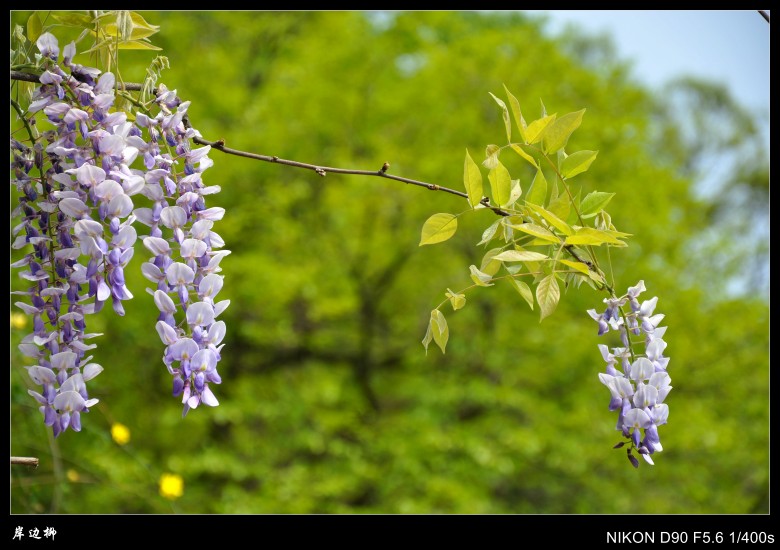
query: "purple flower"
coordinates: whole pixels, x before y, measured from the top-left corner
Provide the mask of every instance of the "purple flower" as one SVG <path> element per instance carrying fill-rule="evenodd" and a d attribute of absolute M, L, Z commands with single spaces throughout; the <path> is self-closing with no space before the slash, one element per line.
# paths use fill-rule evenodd
<path fill-rule="evenodd" d="M 618 419 L 616 427 L 629 441 L 627 452 L 630 461 L 636 468 L 640 464 L 631 451 L 636 450 L 648 464 L 654 465 L 651 455 L 662 450 L 658 433 L 658 426 L 666 424 L 668 416 L 668 406 L 664 401 L 672 388 L 671 379 L 666 370 L 669 360 L 664 354 L 667 344 L 662 338 L 667 328 L 658 326 L 664 318 L 664 314 L 654 314 L 659 298 L 655 297 L 640 304 L 636 298 L 645 290 L 644 280 L 630 288 L 624 296 L 605 299 L 607 310 L 600 315 L 594 310 L 588 310 L 588 314 L 599 323 L 599 336 L 611 329 L 619 330 L 623 346 L 610 349 L 601 343 L 599 349 L 606 364 L 606 373 L 599 374 L 599 379 L 610 391 L 609 411 L 618 411 Z M 645 333 L 643 341 L 645 348 L 643 355 L 635 353 L 630 334 L 637 336 Z M 628 302 L 631 311 L 624 313 L 621 308 Z M 623 447 L 622 442 L 614 448 Z M 622 321 L 625 317 L 627 325 Z"/>
<path fill-rule="evenodd" d="M 32 318 L 32 332 L 24 337 L 18 349 L 36 363 L 26 370 L 40 391 L 29 390 L 56 436 L 68 429 L 81 430 L 81 416 L 98 400 L 89 398 L 86 384 L 104 369 L 85 354 L 97 346 L 86 342 L 97 335 L 86 333 L 87 316 L 100 310 L 110 298 L 115 313 L 124 315 L 123 302 L 133 297 L 124 277 L 138 236 L 133 224 L 137 221 L 150 228 L 142 243 L 153 255 L 141 268 L 144 276 L 156 286 L 150 290 L 160 311 L 156 328 L 164 346 L 163 363 L 173 377 L 174 395 L 183 395 L 184 413 L 202 404 L 219 405 L 210 385 L 222 383 L 217 370 L 226 331 L 224 322 L 216 319 L 231 302 L 215 300 L 223 285 L 220 261 L 231 252 L 219 249 L 225 244 L 212 227 L 224 214 L 223 208 L 206 205 L 206 197 L 218 192 L 219 186 L 205 186 L 202 175 L 212 164 L 209 146 L 193 148 L 190 141 L 201 134 L 183 123 L 190 102 L 183 102 L 163 85 L 159 85 L 156 102 L 160 113 L 137 112 L 134 117 L 115 109 L 115 75 L 72 63 L 77 50 L 73 41 L 64 48 L 62 66 L 71 71 L 69 76 L 57 63 L 60 45 L 53 35 L 45 32 L 36 40 L 44 69 L 26 116 L 48 119 L 47 128 L 31 147 L 12 139 L 12 182 L 19 190 L 21 222 L 15 227 L 12 248 L 26 255 L 12 264 L 31 285 L 16 305 Z M 141 194 L 150 201 L 151 207 L 135 208 L 134 197 Z M 37 167 L 43 177 L 39 183 L 28 174 Z M 143 170 L 132 167 L 138 155 L 143 159 Z M 166 152 L 160 151 L 164 139 Z"/>

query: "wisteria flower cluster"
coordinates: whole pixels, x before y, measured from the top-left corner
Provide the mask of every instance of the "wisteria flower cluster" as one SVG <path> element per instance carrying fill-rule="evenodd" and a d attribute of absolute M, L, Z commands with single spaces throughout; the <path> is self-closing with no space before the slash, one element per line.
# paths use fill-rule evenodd
<path fill-rule="evenodd" d="M 184 413 L 202 403 L 216 407 L 218 402 L 208 385 L 222 382 L 217 370 L 226 324 L 216 319 L 230 303 L 214 301 L 223 284 L 219 263 L 230 251 L 220 249 L 225 243 L 211 228 L 225 214 L 222 208 L 206 208 L 205 196 L 220 191 L 218 186 L 205 187 L 201 174 L 213 164 L 208 155 L 210 147 L 190 148 L 191 139 L 201 135 L 183 121 L 190 102 L 181 102 L 174 91 L 159 86 L 153 107 L 160 110 L 154 117 L 145 107 L 133 116 L 115 108 L 115 75 L 73 63 L 77 48 L 72 42 L 64 48 L 60 67 L 58 41 L 51 33 L 43 33 L 37 41 L 43 73 L 28 110 L 31 146 L 11 138 L 13 182 L 19 191 L 19 205 L 13 212 L 23 219 L 14 229 L 13 249 L 33 248 L 11 267 L 22 268 L 20 276 L 34 285 L 20 293 L 29 299 L 15 303 L 33 319 L 33 332 L 23 339 L 19 350 L 37 363 L 26 368 L 31 379 L 43 389 L 29 392 L 38 402 L 46 424 L 57 436 L 68 428 L 81 431 L 80 415 L 99 402 L 87 394 L 86 383 L 104 370 L 86 353 L 97 346 L 86 342 L 97 335 L 86 332 L 86 316 L 98 312 L 109 299 L 116 314 L 125 315 L 123 302 L 134 297 L 125 284 L 124 271 L 133 254 L 138 235 L 133 225 L 137 220 L 151 229 L 142 242 L 154 256 L 142 266 L 142 273 L 157 286 L 151 292 L 160 311 L 156 329 L 166 347 L 162 360 L 173 377 L 173 394 L 183 398 Z M 42 112 L 51 127 L 35 137 L 30 130 Z M 151 202 L 151 207 L 134 207 L 140 196 Z"/>
<path fill-rule="evenodd" d="M 618 411 L 617 427 L 628 440 L 627 457 L 635 468 L 640 464 L 631 451 L 636 450 L 648 464 L 654 464 L 652 455 L 663 450 L 658 433 L 658 427 L 667 423 L 669 409 L 664 400 L 672 388 L 671 379 L 666 370 L 670 359 L 663 354 L 667 345 L 663 338 L 667 327 L 658 327 L 665 315 L 654 313 L 658 297 L 639 303 L 638 297 L 646 288 L 642 280 L 637 285 L 629 288 L 623 297 L 603 299 L 607 306 L 601 314 L 592 309 L 587 312 L 599 325 L 598 335 L 603 335 L 611 329 L 619 332 L 623 346 L 610 349 L 602 343 L 598 346 L 606 363 L 606 373 L 599 373 L 599 379 L 611 392 L 609 411 Z M 643 354 L 635 353 L 633 349 L 632 336 L 643 336 L 644 350 Z M 622 308 L 628 302 L 631 311 L 624 312 Z M 623 447 L 627 442 L 620 442 L 615 447 Z"/>

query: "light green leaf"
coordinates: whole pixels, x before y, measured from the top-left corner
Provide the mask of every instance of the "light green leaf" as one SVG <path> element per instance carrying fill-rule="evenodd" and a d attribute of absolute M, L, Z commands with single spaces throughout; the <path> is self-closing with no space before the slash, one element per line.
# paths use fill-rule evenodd
<path fill-rule="evenodd" d="M 427 356 L 428 347 L 433 338 L 433 321 L 430 317 L 429 322 L 427 328 L 426 333 L 422 341 L 423 347 L 424 345 L 426 352 Z"/>
<path fill-rule="evenodd" d="M 479 168 L 470 156 L 467 149 L 464 164 L 464 184 L 468 197 L 469 202 L 472 207 L 479 203 L 481 201 L 483 194 L 483 181 Z"/>
<path fill-rule="evenodd" d="M 494 258 L 503 250 L 500 248 L 495 248 L 488 251 L 483 257 L 480 268 L 481 272 L 492 277 L 498 272 L 501 267 L 502 263 Z"/>
<path fill-rule="evenodd" d="M 594 216 L 606 207 L 606 206 L 615 195 L 615 193 L 593 191 L 584 197 L 580 206 L 580 213 L 583 218 L 586 219 Z"/>
<path fill-rule="evenodd" d="M 507 141 L 511 141 L 511 121 L 509 113 L 506 105 L 504 101 L 500 99 L 493 94 L 489 92 L 490 94 L 502 110 L 502 114 L 505 126 L 506 133 L 507 137 Z"/>
<path fill-rule="evenodd" d="M 584 150 L 570 154 L 563 162 L 561 168 L 561 172 L 564 178 L 570 178 L 588 170 L 589 167 L 595 159 L 599 151 L 592 151 Z"/>
<path fill-rule="evenodd" d="M 544 227 L 530 223 L 524 223 L 526 224 L 511 225 L 511 227 L 549 242 L 558 243 L 560 242 L 560 238 Z"/>
<path fill-rule="evenodd" d="M 535 143 L 541 140 L 544 132 L 551 123 L 555 120 L 556 116 L 555 114 L 549 116 L 545 116 L 532 122 L 527 126 L 526 133 L 526 141 L 529 145 Z"/>
<path fill-rule="evenodd" d="M 134 26 L 139 28 L 143 28 L 155 31 L 155 32 L 159 31 L 160 27 L 159 25 L 153 25 L 147 22 L 139 13 L 135 12 L 131 12 L 131 16 Z"/>
<path fill-rule="evenodd" d="M 539 283 L 536 289 L 536 297 L 540 307 L 541 316 L 540 321 L 552 314 L 555 309 L 560 298 L 560 291 L 555 274 L 550 274 L 543 278 Z"/>
<path fill-rule="evenodd" d="M 471 279 L 479 286 L 493 286 L 493 283 L 491 283 L 492 277 L 489 275 L 480 271 L 474 264 L 469 267 L 471 275 Z"/>
<path fill-rule="evenodd" d="M 18 24 L 15 24 L 12 36 L 13 40 L 14 39 L 21 45 L 25 44 L 27 41 L 25 34 L 25 28 Z M 12 60 L 13 58 L 13 54 L 16 52 L 12 50 Z"/>
<path fill-rule="evenodd" d="M 163 49 L 153 45 L 149 42 L 142 40 L 131 40 L 133 41 L 121 42 L 118 45 L 118 49 L 139 50 L 153 50 L 158 51 Z"/>
<path fill-rule="evenodd" d="M 27 19 L 27 37 L 31 43 L 35 43 L 40 36 L 42 32 L 42 24 L 37 12 L 33 12 L 31 16 Z"/>
<path fill-rule="evenodd" d="M 526 203 L 529 204 L 543 205 L 547 194 L 547 183 L 542 170 L 538 169 L 534 178 L 530 189 L 526 196 Z"/>
<path fill-rule="evenodd" d="M 577 230 L 575 234 L 567 237 L 564 244 L 571 245 L 592 245 L 596 246 L 607 243 L 608 244 L 626 244 L 620 242 L 609 232 L 591 228 L 585 227 Z"/>
<path fill-rule="evenodd" d="M 508 205 L 511 194 L 511 178 L 507 169 L 499 161 L 496 167 L 489 172 L 488 177 L 490 182 L 492 199 L 497 203 L 499 207 L 504 207 Z"/>
<path fill-rule="evenodd" d="M 495 256 L 494 260 L 512 262 L 518 262 L 539 261 L 549 259 L 549 256 L 537 252 L 522 250 L 507 250 Z"/>
<path fill-rule="evenodd" d="M 515 278 L 510 279 L 515 288 L 521 296 L 528 304 L 531 310 L 535 309 L 534 308 L 534 299 L 533 294 L 529 286 L 525 282 Z"/>
<path fill-rule="evenodd" d="M 108 38 L 105 38 L 98 41 L 90 48 L 81 53 L 85 54 L 103 50 L 109 48 L 113 45 L 114 41 Z"/>
<path fill-rule="evenodd" d="M 562 193 L 554 199 L 551 199 L 548 205 L 548 211 L 555 215 L 561 220 L 567 219 L 571 210 L 571 203 L 568 194 Z"/>
<path fill-rule="evenodd" d="M 137 40 L 146 38 L 157 33 L 160 27 L 156 25 L 151 25 L 144 20 L 142 16 L 136 12 L 127 12 L 126 16 L 123 15 L 120 21 L 118 13 L 114 20 L 106 20 L 104 24 L 100 27 L 101 32 L 114 38 L 118 37 L 124 40 L 128 40 L 127 36 L 129 32 L 129 40 Z"/>
<path fill-rule="evenodd" d="M 476 245 L 478 246 L 484 244 L 486 244 L 493 239 L 495 235 L 502 220 L 503 219 L 499 218 L 492 223 L 489 227 L 484 230 L 481 241 Z"/>
<path fill-rule="evenodd" d="M 448 341 L 449 333 L 448 325 L 444 316 L 437 308 L 431 312 L 431 321 L 430 323 L 433 340 L 440 348 L 443 354 L 445 352 L 446 345 Z"/>
<path fill-rule="evenodd" d="M 447 213 L 437 213 L 427 219 L 422 228 L 419 246 L 433 244 L 445 241 L 452 237 L 455 233 L 457 229 L 457 216 Z"/>
<path fill-rule="evenodd" d="M 466 302 L 465 295 L 461 293 L 459 294 L 454 293 L 451 289 L 448 288 L 445 294 L 447 298 L 448 298 L 453 309 L 455 311 L 465 306 Z"/>
<path fill-rule="evenodd" d="M 543 218 L 554 227 L 566 235 L 571 235 L 574 231 L 568 224 L 551 212 L 538 205 L 533 204 L 529 204 L 528 207 Z"/>
<path fill-rule="evenodd" d="M 499 152 L 500 154 L 501 147 L 495 144 L 490 144 L 486 146 L 486 148 L 485 153 L 486 157 L 494 156 L 498 156 Z"/>
<path fill-rule="evenodd" d="M 527 125 L 522 115 L 519 102 L 513 94 L 512 95 L 504 84 L 505 91 L 509 100 L 509 104 L 517 126 L 521 138 L 524 142 L 526 140 L 525 133 Z"/>
<path fill-rule="evenodd" d="M 542 154 L 541 151 L 534 147 L 524 144 L 520 144 L 514 143 L 509 145 L 515 152 L 532 165 L 538 169 L 539 164 L 538 159 L 542 158 Z"/>
<path fill-rule="evenodd" d="M 521 197 L 522 193 L 522 188 L 520 184 L 520 179 L 511 180 L 511 191 L 509 199 L 508 204 L 513 205 Z"/>
<path fill-rule="evenodd" d="M 578 271 L 587 275 L 590 271 L 587 265 L 582 262 L 566 260 L 567 259 L 562 259 L 558 261 L 563 264 L 573 268 Z"/>
<path fill-rule="evenodd" d="M 548 154 L 554 153 L 565 146 L 571 134 L 580 126 L 585 110 L 586 109 L 564 115 L 551 123 L 544 133 L 544 137 L 543 142 L 545 150 Z"/>
<path fill-rule="evenodd" d="M 486 158 L 482 163 L 486 168 L 491 169 L 495 168 L 499 162 L 498 158 L 500 153 L 501 148 L 497 145 L 493 144 L 489 144 L 486 148 Z"/>

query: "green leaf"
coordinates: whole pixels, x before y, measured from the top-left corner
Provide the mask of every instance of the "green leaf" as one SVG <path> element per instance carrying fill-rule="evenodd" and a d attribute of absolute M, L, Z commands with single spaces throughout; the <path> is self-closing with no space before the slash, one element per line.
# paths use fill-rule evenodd
<path fill-rule="evenodd" d="M 152 50 L 159 51 L 163 48 L 155 46 L 148 42 L 143 40 L 131 40 L 133 41 L 121 42 L 118 45 L 118 49 L 139 50 Z"/>
<path fill-rule="evenodd" d="M 530 189 L 526 196 L 526 203 L 529 204 L 543 205 L 547 194 L 547 183 L 544 175 L 541 169 L 538 169 L 533 181 Z"/>
<path fill-rule="evenodd" d="M 42 24 L 38 15 L 37 12 L 33 12 L 31 16 L 27 19 L 27 37 L 30 42 L 35 43 L 40 36 L 42 32 Z"/>
<path fill-rule="evenodd" d="M 588 266 L 582 262 L 566 260 L 567 259 L 562 259 L 558 261 L 563 264 L 573 268 L 578 271 L 587 275 L 590 273 Z"/>
<path fill-rule="evenodd" d="M 488 177 L 490 182 L 492 199 L 497 203 L 500 208 L 508 205 L 511 194 L 511 178 L 507 169 L 499 161 L 496 167 L 489 172 Z"/>
<path fill-rule="evenodd" d="M 431 312 L 431 323 L 430 323 L 433 340 L 440 348 L 444 354 L 449 335 L 448 325 L 444 316 L 437 308 Z"/>
<path fill-rule="evenodd" d="M 570 178 L 588 170 L 589 167 L 595 159 L 599 151 L 592 151 L 584 150 L 570 154 L 563 162 L 561 168 L 561 172 L 564 178 Z"/>
<path fill-rule="evenodd" d="M 617 240 L 611 233 L 593 228 L 584 227 L 577 230 L 575 234 L 567 237 L 564 244 L 571 245 L 593 245 L 597 246 L 603 244 L 626 244 Z"/>
<path fill-rule="evenodd" d="M 519 102 L 513 94 L 512 95 L 504 84 L 505 91 L 509 100 L 509 104 L 517 126 L 521 138 L 524 142 L 526 140 L 525 133 L 527 125 L 522 115 Z"/>
<path fill-rule="evenodd" d="M 509 113 L 506 105 L 504 101 L 500 99 L 493 94 L 489 92 L 490 94 L 502 110 L 502 114 L 505 126 L 506 133 L 507 137 L 507 141 L 511 141 L 511 121 Z"/>
<path fill-rule="evenodd" d="M 539 261 L 549 259 L 549 256 L 537 252 L 522 250 L 507 250 L 495 256 L 494 260 L 512 262 L 518 262 Z"/>
<path fill-rule="evenodd" d="M 437 213 L 428 218 L 425 222 L 422 228 L 419 246 L 433 244 L 445 241 L 452 237 L 455 233 L 457 229 L 457 216 L 447 213 Z"/>
<path fill-rule="evenodd" d="M 138 12 L 127 12 L 123 13 L 119 12 L 112 20 L 105 17 L 98 18 L 96 21 L 104 22 L 100 27 L 101 32 L 115 38 L 118 37 L 124 40 L 137 40 L 146 38 L 157 33 L 160 28 L 158 25 L 150 25 Z"/>
<path fill-rule="evenodd" d="M 539 167 L 539 161 L 542 157 L 541 151 L 534 147 L 524 144 L 513 143 L 509 145 L 515 152 L 532 165 L 537 168 Z"/>
<path fill-rule="evenodd" d="M 521 197 L 522 193 L 522 188 L 520 184 L 520 179 L 511 180 L 511 190 L 509 199 L 508 204 L 513 206 L 517 200 Z"/>
<path fill-rule="evenodd" d="M 459 294 L 454 293 L 451 289 L 448 288 L 445 294 L 447 298 L 448 298 L 453 309 L 455 311 L 465 306 L 466 302 L 465 295 L 461 293 Z"/>
<path fill-rule="evenodd" d="M 112 46 L 114 42 L 110 38 L 105 38 L 98 41 L 90 48 L 83 52 L 79 52 L 85 54 L 103 50 Z"/>
<path fill-rule="evenodd" d="M 424 345 L 426 352 L 427 356 L 428 347 L 433 338 L 433 321 L 430 317 L 426 332 L 426 333 L 422 341 L 423 347 Z"/>
<path fill-rule="evenodd" d="M 540 307 L 541 316 L 540 321 L 552 314 L 555 309 L 560 298 L 560 291 L 555 274 L 550 274 L 543 278 L 539 283 L 536 289 L 536 297 Z"/>
<path fill-rule="evenodd" d="M 501 248 L 495 248 L 488 251 L 483 257 L 480 268 L 481 272 L 492 277 L 498 272 L 501 267 L 502 263 L 494 258 L 502 252 Z"/>
<path fill-rule="evenodd" d="M 552 154 L 563 148 L 566 144 L 571 134 L 580 126 L 585 110 L 586 109 L 564 115 L 552 122 L 544 133 L 543 144 L 547 154 Z"/>
<path fill-rule="evenodd" d="M 535 143 L 541 140 L 545 131 L 550 124 L 555 120 L 556 116 L 554 113 L 553 115 L 545 116 L 530 123 L 526 130 L 526 141 L 529 145 Z"/>
<path fill-rule="evenodd" d="M 593 217 L 606 207 L 606 206 L 615 195 L 615 193 L 611 193 L 594 191 L 584 197 L 580 206 L 580 214 L 584 219 Z"/>
<path fill-rule="evenodd" d="M 493 286 L 493 283 L 489 282 L 492 280 L 492 276 L 482 272 L 479 269 L 478 270 L 474 264 L 469 267 L 471 275 L 471 279 L 479 286 Z"/>
<path fill-rule="evenodd" d="M 575 231 L 566 223 L 554 214 L 540 206 L 529 204 L 529 208 L 533 211 L 538 214 L 554 227 L 566 235 L 570 235 Z"/>
<path fill-rule="evenodd" d="M 483 231 L 481 242 L 477 243 L 477 246 L 484 244 L 486 244 L 493 239 L 495 235 L 502 220 L 502 217 L 493 222 L 490 226 Z"/>
<path fill-rule="evenodd" d="M 139 13 L 135 12 L 131 12 L 131 16 L 134 26 L 138 28 L 143 28 L 157 32 L 161 27 L 158 25 L 153 25 L 147 22 Z"/>
<path fill-rule="evenodd" d="M 91 26 L 93 22 L 92 18 L 85 14 L 69 12 L 68 13 L 56 14 L 52 14 L 53 19 L 66 26 L 87 27 Z"/>
<path fill-rule="evenodd" d="M 491 169 L 495 168 L 498 164 L 498 159 L 500 152 L 501 148 L 497 145 L 493 144 L 488 144 L 485 151 L 486 158 L 482 163 L 486 168 Z"/>
<path fill-rule="evenodd" d="M 560 238 L 544 227 L 530 223 L 524 223 L 526 224 L 512 225 L 510 226 L 515 229 L 537 237 L 546 241 L 556 243 L 560 243 Z"/>
<path fill-rule="evenodd" d="M 479 168 L 470 156 L 467 149 L 464 164 L 464 184 L 468 197 L 469 202 L 472 207 L 476 205 L 481 201 L 483 194 L 483 181 Z"/>
<path fill-rule="evenodd" d="M 19 45 L 22 45 L 26 43 L 27 39 L 25 35 L 25 28 L 18 24 L 15 24 L 12 36 L 13 40 L 15 38 Z M 12 55 L 14 52 L 12 49 Z M 13 54 L 12 57 L 13 59 Z"/>
<path fill-rule="evenodd" d="M 568 218 L 571 208 L 571 203 L 568 194 L 561 193 L 555 199 L 551 199 L 547 210 L 562 220 Z"/>
<path fill-rule="evenodd" d="M 521 296 L 528 304 L 531 310 L 535 309 L 534 308 L 534 299 L 533 294 L 529 286 L 525 282 L 515 278 L 510 279 L 515 288 Z"/>

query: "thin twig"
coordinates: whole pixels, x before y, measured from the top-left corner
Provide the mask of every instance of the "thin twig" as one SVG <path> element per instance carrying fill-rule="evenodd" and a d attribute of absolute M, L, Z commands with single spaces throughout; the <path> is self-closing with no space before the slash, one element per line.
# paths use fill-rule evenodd
<path fill-rule="evenodd" d="M 15 100 L 11 99 L 11 104 L 19 116 L 27 132 L 31 142 L 34 146 L 36 139 L 30 125 L 23 112 L 19 104 Z"/>
<path fill-rule="evenodd" d="M 237 156 L 304 169 L 311 170 L 324 177 L 329 173 L 380 177 L 426 188 L 432 191 L 440 191 L 468 199 L 468 195 L 463 192 L 435 184 L 393 175 L 387 173 L 389 163 L 384 163 L 382 167 L 376 171 L 340 168 L 315 165 L 281 158 L 277 156 L 270 156 L 243 151 L 226 147 L 224 140 L 210 141 L 202 138 L 194 137 L 193 141 L 201 145 L 207 145 L 221 152 Z M 509 216 L 509 213 L 496 207 L 490 207 L 485 199 L 482 204 L 497 214 L 503 216 Z"/>
<path fill-rule="evenodd" d="M 11 73 L 11 79 L 14 80 L 29 82 L 40 83 L 39 79 L 40 77 L 39 75 L 27 73 L 19 71 L 11 70 L 10 75 Z"/>
<path fill-rule="evenodd" d="M 23 81 L 27 82 L 40 83 L 40 75 L 13 70 L 10 70 L 11 80 Z M 141 91 L 143 87 L 143 84 L 137 83 L 126 83 L 122 84 L 117 84 L 117 88 L 127 91 Z"/>
<path fill-rule="evenodd" d="M 224 140 L 211 141 L 202 138 L 194 137 L 193 142 L 203 145 L 208 145 L 215 149 L 227 154 L 304 169 L 311 170 L 324 177 L 328 172 L 341 174 L 380 177 L 422 187 L 432 191 L 440 191 L 468 199 L 468 195 L 463 192 L 435 184 L 388 174 L 389 163 L 385 162 L 379 170 L 375 171 L 339 168 L 322 166 L 284 159 L 278 157 L 253 153 L 230 148 L 225 146 Z M 37 76 L 17 71 L 11 71 L 11 79 L 34 82 L 39 81 Z M 116 87 L 128 91 L 141 91 L 144 85 L 137 83 L 125 83 Z M 508 212 L 496 207 L 490 206 L 488 198 L 484 198 L 481 204 L 501 216 L 510 216 Z M 186 126 L 191 127 L 185 114 L 184 122 Z"/>
<path fill-rule="evenodd" d="M 35 457 L 12 457 L 10 458 L 11 464 L 16 464 L 34 467 L 37 468 L 39 464 L 39 459 Z"/>

